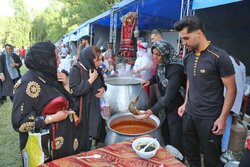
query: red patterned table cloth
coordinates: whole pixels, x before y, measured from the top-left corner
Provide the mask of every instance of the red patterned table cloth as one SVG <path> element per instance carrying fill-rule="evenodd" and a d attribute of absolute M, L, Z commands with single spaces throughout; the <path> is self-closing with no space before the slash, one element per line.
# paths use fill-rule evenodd
<path fill-rule="evenodd" d="M 176 159 L 171 155 L 162 147 L 160 147 L 156 154 L 153 158 L 149 159 L 143 159 L 137 156 L 135 152 L 132 147 L 132 142 L 136 139 L 129 140 L 114 144 L 101 148 L 87 152 L 81 153 L 76 155 L 70 156 L 52 161 L 45 164 L 41 165 L 41 167 L 83 167 L 81 166 L 88 167 L 158 167 L 163 164 L 164 167 L 185 167 L 185 165 Z M 90 156 L 98 153 L 102 157 L 97 159 L 92 158 L 84 159 L 77 159 L 77 157 L 84 156 Z"/>

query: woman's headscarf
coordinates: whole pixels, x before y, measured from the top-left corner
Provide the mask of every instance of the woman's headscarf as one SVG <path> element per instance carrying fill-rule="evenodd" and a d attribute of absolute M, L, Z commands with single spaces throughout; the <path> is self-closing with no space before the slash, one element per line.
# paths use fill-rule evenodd
<path fill-rule="evenodd" d="M 88 70 L 92 70 L 95 69 L 95 65 L 94 60 L 96 57 L 97 56 L 99 56 L 99 54 L 95 55 L 94 56 L 94 52 L 100 53 L 101 56 L 102 51 L 101 53 L 101 51 L 98 47 L 94 46 L 88 46 L 88 47 L 84 49 L 81 53 L 79 58 L 79 62 Z M 99 75 L 102 75 L 101 70 L 99 67 L 98 69 L 96 69 Z"/>
<path fill-rule="evenodd" d="M 178 58 L 178 56 L 176 52 L 172 46 L 168 42 L 164 40 L 162 40 L 155 42 L 152 46 L 151 51 L 153 54 L 153 51 L 155 48 L 159 50 L 162 56 L 163 60 L 162 64 L 168 65 L 169 64 L 182 64 L 182 63 Z"/>
<path fill-rule="evenodd" d="M 70 108 L 74 109 L 74 104 L 73 100 L 71 96 L 68 92 L 63 86 L 57 79 L 57 67 L 55 50 L 56 48 L 54 44 L 53 44 L 49 41 L 45 42 L 39 42 L 33 45 L 30 49 L 25 59 L 25 63 L 26 67 L 32 71 L 33 71 L 44 79 L 45 79 L 47 83 L 54 87 L 58 90 L 66 97 L 70 104 Z"/>
<path fill-rule="evenodd" d="M 181 60 L 178 59 L 178 56 L 174 49 L 168 42 L 164 40 L 160 40 L 160 41 L 155 42 L 152 47 L 151 50 L 152 54 L 155 48 L 159 50 L 161 54 L 163 60 L 162 63 L 158 64 L 157 67 L 157 72 L 156 74 L 158 77 L 162 86 L 166 88 L 168 83 L 168 79 L 165 76 L 166 72 L 166 68 L 168 64 L 178 64 L 183 65 Z"/>
<path fill-rule="evenodd" d="M 89 46 L 83 50 L 80 55 L 79 60 L 82 65 L 84 65 L 84 67 L 88 70 L 96 69 L 95 68 L 94 60 L 95 56 L 93 53 L 93 48 L 95 47 L 91 46 Z"/>

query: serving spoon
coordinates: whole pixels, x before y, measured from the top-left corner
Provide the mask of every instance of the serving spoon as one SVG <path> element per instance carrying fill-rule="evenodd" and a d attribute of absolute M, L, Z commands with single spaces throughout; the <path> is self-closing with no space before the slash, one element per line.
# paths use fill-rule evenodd
<path fill-rule="evenodd" d="M 145 148 L 140 149 L 140 152 L 145 152 L 146 149 L 158 139 L 156 138 L 154 139 L 144 147 Z"/>
<path fill-rule="evenodd" d="M 93 158 L 98 159 L 96 158 L 101 158 L 101 155 L 99 154 L 95 154 L 90 156 L 85 156 L 77 157 L 77 159 L 84 159 L 89 158 Z"/>

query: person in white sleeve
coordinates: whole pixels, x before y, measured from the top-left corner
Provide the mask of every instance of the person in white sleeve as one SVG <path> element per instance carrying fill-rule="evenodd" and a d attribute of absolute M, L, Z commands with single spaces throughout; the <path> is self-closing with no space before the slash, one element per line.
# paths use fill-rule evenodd
<path fill-rule="evenodd" d="M 226 163 L 226 162 L 235 160 L 235 158 L 230 150 L 228 150 L 228 146 L 230 137 L 230 127 L 232 122 L 233 114 L 239 115 L 240 113 L 242 103 L 242 99 L 244 94 L 244 89 L 246 81 L 246 68 L 244 64 L 238 60 L 230 56 L 230 58 L 234 67 L 235 73 L 235 77 L 237 92 L 235 100 L 230 113 L 227 118 L 226 122 L 226 126 L 222 139 L 222 143 L 221 148 L 222 154 L 220 158 L 222 162 Z M 224 87 L 224 95 L 226 94 L 226 90 Z"/>
<path fill-rule="evenodd" d="M 132 73 L 137 75 L 135 76 L 144 79 L 142 80 L 147 80 L 151 79 L 152 75 L 151 71 L 153 66 L 153 62 L 150 58 L 150 57 L 147 52 L 148 44 L 149 43 L 144 42 L 140 42 L 137 47 L 138 49 L 137 54 L 137 58 L 134 65 L 132 72 Z"/>

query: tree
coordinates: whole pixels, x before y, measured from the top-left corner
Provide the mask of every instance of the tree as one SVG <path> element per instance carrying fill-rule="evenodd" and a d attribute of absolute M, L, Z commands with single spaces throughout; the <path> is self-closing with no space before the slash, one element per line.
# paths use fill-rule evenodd
<path fill-rule="evenodd" d="M 67 0 L 54 0 L 50 2 L 50 6 L 44 12 L 37 15 L 35 17 L 32 28 L 32 41 L 34 42 L 38 40 L 43 40 L 48 39 L 55 43 L 58 40 L 64 35 L 75 29 L 81 24 L 90 19 L 110 9 L 112 5 L 111 1 L 107 0 L 73 0 L 75 1 Z M 114 4 L 115 3 L 122 0 L 114 0 Z"/>
<path fill-rule="evenodd" d="M 1 40 L 2 44 L 9 43 L 14 45 L 18 47 L 31 45 L 30 44 L 29 35 L 30 34 L 31 24 L 29 14 L 26 6 L 23 0 L 13 0 L 14 16 L 11 16 L 6 18 L 2 18 L 3 22 L 4 20 L 4 25 L 1 29 L 1 34 L 2 38 Z"/>
<path fill-rule="evenodd" d="M 76 29 L 79 25 L 92 18 L 110 9 L 113 4 L 122 0 L 119 0 L 59 0 L 50 0 L 50 5 L 45 11 L 39 12 L 32 11 L 31 17 L 23 0 L 13 0 L 14 16 L 6 17 L 0 17 L 1 26 L 0 31 L 0 42 L 3 46 L 6 43 L 10 43 L 19 47 L 23 46 L 27 47 L 34 43 L 41 41 L 50 40 L 53 42 L 55 42 L 61 38 L 65 34 Z"/>

